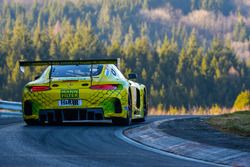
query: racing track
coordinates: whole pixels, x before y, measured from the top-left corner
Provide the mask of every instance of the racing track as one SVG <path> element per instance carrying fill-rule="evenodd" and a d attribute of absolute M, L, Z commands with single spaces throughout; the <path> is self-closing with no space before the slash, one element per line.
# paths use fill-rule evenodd
<path fill-rule="evenodd" d="M 106 166 L 110 167 L 112 166 L 116 167 L 129 166 L 173 166 L 177 167 L 182 166 L 212 166 L 204 164 L 175 158 L 159 154 L 136 147 L 125 142 L 117 137 L 114 133 L 124 127 L 114 126 L 108 123 L 104 124 L 85 123 L 80 124 L 57 126 L 48 126 L 42 127 L 38 126 L 30 127 L 26 126 L 23 122 L 16 123 L 7 125 L 0 125 L 0 166 L 8 167 L 9 166 L 68 166 Z M 166 117 L 150 117 L 146 123 L 161 119 L 166 118 Z"/>

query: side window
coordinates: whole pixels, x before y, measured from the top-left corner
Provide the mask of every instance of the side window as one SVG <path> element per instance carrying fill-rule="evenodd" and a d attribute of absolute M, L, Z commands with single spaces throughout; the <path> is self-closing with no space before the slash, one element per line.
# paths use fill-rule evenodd
<path fill-rule="evenodd" d="M 116 75 L 114 75 L 122 79 L 126 79 L 125 78 L 123 75 L 115 65 L 111 66 L 114 68 L 111 68 L 115 71 Z"/>
<path fill-rule="evenodd" d="M 51 67 L 50 65 L 48 68 L 47 66 L 47 68 L 42 74 L 40 78 L 46 79 L 44 78 L 49 78 Z"/>
<path fill-rule="evenodd" d="M 111 72 L 114 76 L 118 76 L 117 75 L 114 69 L 112 67 Z"/>

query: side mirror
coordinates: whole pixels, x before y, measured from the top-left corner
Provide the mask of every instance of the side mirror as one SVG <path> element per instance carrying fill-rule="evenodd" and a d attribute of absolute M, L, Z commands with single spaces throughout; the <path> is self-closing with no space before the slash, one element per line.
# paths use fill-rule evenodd
<path fill-rule="evenodd" d="M 25 73 L 25 70 L 23 66 L 19 66 L 21 67 L 19 68 L 22 73 Z"/>
<path fill-rule="evenodd" d="M 35 80 L 39 79 L 41 75 L 39 75 L 35 77 Z"/>
<path fill-rule="evenodd" d="M 128 79 L 137 79 L 137 74 L 133 73 L 129 74 L 128 75 Z"/>

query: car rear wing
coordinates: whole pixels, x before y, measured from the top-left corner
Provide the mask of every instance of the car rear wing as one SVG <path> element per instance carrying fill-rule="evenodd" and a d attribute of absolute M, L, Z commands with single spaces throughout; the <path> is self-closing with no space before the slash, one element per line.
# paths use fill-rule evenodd
<path fill-rule="evenodd" d="M 119 69 L 120 63 L 120 58 L 116 58 L 118 59 L 98 59 L 80 60 L 55 60 L 37 61 L 26 61 L 20 60 L 19 63 L 20 67 L 31 66 L 41 66 L 58 65 L 82 65 L 86 64 L 86 65 L 103 64 L 115 64 Z"/>
<path fill-rule="evenodd" d="M 20 69 L 23 73 L 24 71 L 24 67 L 31 66 L 45 66 L 62 65 L 91 65 L 90 77 L 91 79 L 91 84 L 92 86 L 92 81 L 93 79 L 92 74 L 93 70 L 93 65 L 98 64 L 113 64 L 120 68 L 120 58 L 116 58 L 118 59 L 97 59 L 79 60 L 55 60 L 37 61 L 26 61 L 20 60 L 19 63 Z"/>

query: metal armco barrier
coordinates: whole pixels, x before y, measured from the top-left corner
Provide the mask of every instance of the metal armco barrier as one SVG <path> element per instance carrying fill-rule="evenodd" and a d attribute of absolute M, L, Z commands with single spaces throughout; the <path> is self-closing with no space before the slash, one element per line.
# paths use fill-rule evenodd
<path fill-rule="evenodd" d="M 13 102 L 0 100 L 0 110 L 8 110 L 17 111 L 21 111 L 22 110 L 22 106 L 21 102 Z"/>

